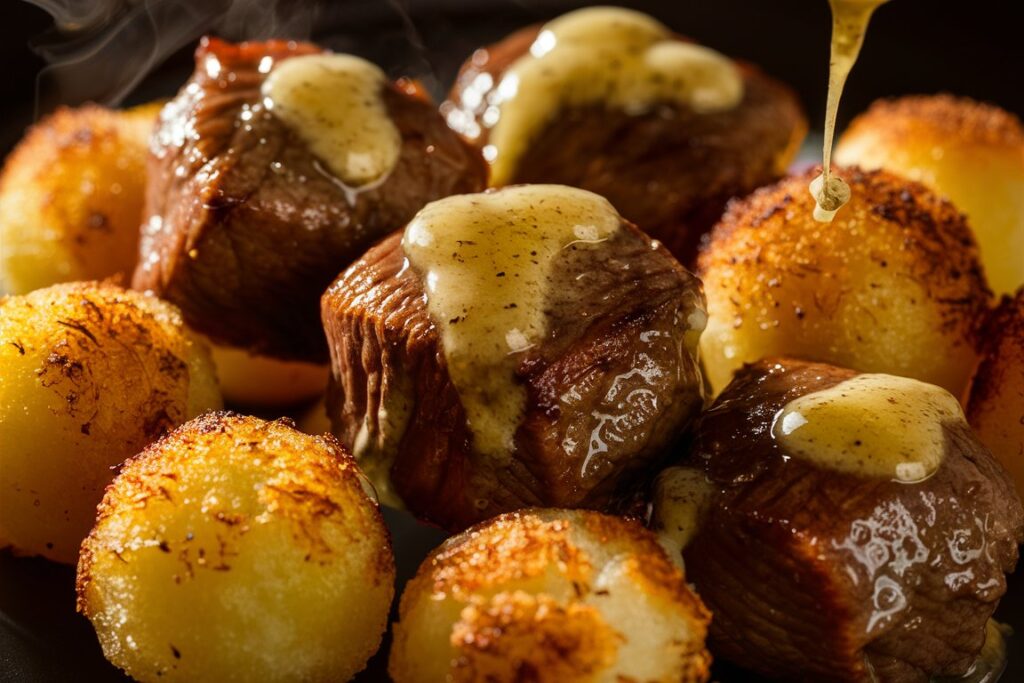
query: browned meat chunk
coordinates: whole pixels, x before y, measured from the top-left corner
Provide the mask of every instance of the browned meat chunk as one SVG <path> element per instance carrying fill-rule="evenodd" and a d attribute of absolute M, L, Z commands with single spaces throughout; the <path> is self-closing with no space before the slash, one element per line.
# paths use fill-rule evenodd
<path fill-rule="evenodd" d="M 935 677 L 965 674 L 984 643 L 987 623 L 1006 589 L 1005 574 L 1013 571 L 1024 532 L 1024 513 L 1009 477 L 971 432 L 963 419 L 943 420 L 937 437 L 944 451 L 933 474 L 914 484 L 839 470 L 786 452 L 780 444 L 775 418 L 790 401 L 864 375 L 829 365 L 791 360 L 765 360 L 745 367 L 705 414 L 697 430 L 694 462 L 703 468 L 712 492 L 696 534 L 684 550 L 687 574 L 714 615 L 711 630 L 714 653 L 770 677 L 788 680 L 926 682 Z M 894 406 L 906 398 L 894 393 L 885 401 Z M 851 459 L 861 442 L 851 442 Z"/>
<path fill-rule="evenodd" d="M 380 243 L 342 274 L 322 298 L 322 315 L 332 355 L 332 380 L 327 406 L 340 441 L 353 447 L 377 485 L 420 517 L 450 529 L 460 529 L 501 512 L 528 506 L 606 508 L 659 458 L 664 447 L 684 429 L 703 403 L 693 347 L 706 318 L 699 283 L 667 251 L 630 224 L 625 224 L 601 250 L 573 252 L 555 274 L 554 290 L 562 293 L 563 304 L 548 311 L 550 326 L 544 342 L 522 352 L 515 381 L 525 387 L 526 399 L 510 456 L 503 460 L 483 455 L 474 448 L 462 399 L 449 374 L 439 333 L 429 314 L 422 280 L 408 265 L 399 232 Z M 371 473 L 382 466 L 384 470 L 378 478 Z"/>
<path fill-rule="evenodd" d="M 139 266 L 133 284 L 178 304 L 193 327 L 220 343 L 283 359 L 326 361 L 327 350 L 318 316 L 319 296 L 335 277 L 374 241 L 405 224 L 424 203 L 450 194 L 475 191 L 484 187 L 487 172 L 480 156 L 447 127 L 430 102 L 415 86 L 402 82 L 387 85 L 382 95 L 389 115 L 402 137 L 398 161 L 384 180 L 357 191 L 344 187 L 312 153 L 298 134 L 265 108 L 260 89 L 268 70 L 260 66 L 322 51 L 315 45 L 279 41 L 235 44 L 205 38 L 196 52 L 197 72 L 163 111 L 153 141 Z"/>
<path fill-rule="evenodd" d="M 746 93 L 739 107 L 712 114 L 700 114 L 686 108 L 666 104 L 636 115 L 605 105 L 563 109 L 528 146 L 511 183 L 559 183 L 586 189 L 608 198 L 621 214 L 667 246 L 687 266 L 694 262 L 700 239 L 720 217 L 727 201 L 782 177 L 806 132 L 806 119 L 793 91 L 750 65 L 740 64 Z M 460 114 L 474 118 L 482 131 L 473 142 L 482 148 L 488 144 L 488 129 L 484 122 L 488 95 L 484 92 L 479 107 L 462 106 L 462 91 L 487 73 L 496 88 L 503 73 L 528 50 L 540 31 L 539 25 L 519 30 L 503 40 L 478 51 L 463 66 L 443 110 L 461 109 Z"/>

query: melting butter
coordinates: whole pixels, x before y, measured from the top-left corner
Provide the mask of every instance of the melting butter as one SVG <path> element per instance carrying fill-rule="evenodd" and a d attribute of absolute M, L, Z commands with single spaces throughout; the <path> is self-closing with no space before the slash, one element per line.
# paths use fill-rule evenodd
<path fill-rule="evenodd" d="M 943 424 L 964 421 L 964 414 L 957 399 L 940 387 L 911 379 L 882 374 L 862 374 L 827 389 L 810 393 L 790 401 L 775 417 L 772 433 L 786 455 L 812 462 L 823 467 L 857 475 L 881 477 L 904 483 L 920 482 L 931 476 L 941 464 L 946 446 Z"/>
<path fill-rule="evenodd" d="M 741 102 L 744 87 L 741 75 L 729 59 L 708 48 L 676 40 L 666 27 L 645 14 L 620 8 L 599 7 L 576 10 L 545 24 L 527 54 L 515 61 L 488 95 L 483 121 L 491 129 L 484 155 L 491 164 L 491 184 L 504 185 L 512 180 L 519 160 L 545 124 L 564 107 L 600 103 L 632 113 L 641 113 L 660 103 L 673 103 L 708 113 L 731 109 Z M 463 107 L 474 110 L 482 94 L 472 87 L 463 93 Z"/>
<path fill-rule="evenodd" d="M 512 453 L 514 434 L 521 420 L 526 400 L 525 390 L 515 377 L 522 352 L 543 341 L 548 328 L 544 305 L 550 296 L 553 269 L 558 267 L 559 255 L 567 250 L 596 249 L 619 230 L 622 220 L 606 199 L 584 190 L 555 185 L 524 185 L 478 194 L 452 196 L 424 206 L 407 227 L 401 243 L 410 264 L 423 280 L 429 314 L 440 334 L 449 375 L 460 396 L 477 452 L 501 457 Z"/>
<path fill-rule="evenodd" d="M 389 115 L 382 97 L 387 77 L 378 67 L 358 57 L 336 54 L 319 54 L 293 57 L 276 63 L 261 87 L 265 106 L 300 136 L 312 151 L 342 183 L 355 187 L 366 185 L 384 179 L 397 163 L 401 147 L 401 135 Z"/>
<path fill-rule="evenodd" d="M 655 486 L 654 506 L 651 523 L 653 529 L 681 549 L 685 548 L 697 533 L 702 519 L 711 502 L 715 490 L 703 471 L 688 467 L 672 467 L 665 470 L 658 476 Z"/>
<path fill-rule="evenodd" d="M 870 19 L 875 9 L 888 0 L 829 0 L 833 18 L 829 80 L 824 129 L 823 158 L 823 172 L 810 184 L 810 192 L 816 203 L 813 216 L 818 222 L 831 222 L 838 210 L 850 200 L 850 189 L 843 179 L 831 175 L 831 157 L 838 106 L 846 80 L 859 55 Z"/>

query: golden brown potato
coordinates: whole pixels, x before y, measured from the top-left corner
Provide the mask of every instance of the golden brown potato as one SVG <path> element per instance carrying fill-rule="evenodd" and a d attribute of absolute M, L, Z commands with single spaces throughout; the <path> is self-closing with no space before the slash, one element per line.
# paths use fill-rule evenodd
<path fill-rule="evenodd" d="M 1011 293 L 1024 282 L 1024 126 L 1019 118 L 999 107 L 949 95 L 905 97 L 879 101 L 854 121 L 841 138 L 835 153 L 836 163 L 871 168 L 884 168 L 925 184 L 951 199 L 957 207 L 966 213 L 980 247 L 982 262 L 991 285 L 997 293 Z"/>
<path fill-rule="evenodd" d="M 83 544 L 78 570 L 78 607 L 92 622 L 108 659 L 139 681 L 229 682 L 234 681 L 345 681 L 359 671 L 380 644 L 393 594 L 395 569 L 388 533 L 375 501 L 368 496 L 354 461 L 332 438 L 303 435 L 288 420 L 270 422 L 223 412 L 209 413 L 186 424 L 128 461 L 105 495 L 93 531 Z"/>
<path fill-rule="evenodd" d="M 186 329 L 177 308 L 163 301 L 107 283 L 85 282 L 57 285 L 25 295 L 0 298 L 0 547 L 9 546 L 18 554 L 36 554 L 62 562 L 75 562 L 81 542 L 92 525 L 104 487 L 114 477 L 111 469 L 171 428 L 207 410 L 221 407 L 221 399 L 208 349 Z"/>
<path fill-rule="evenodd" d="M 1024 495 L 1024 287 L 1012 298 L 1006 296 L 988 321 L 984 330 L 983 358 L 973 380 L 967 410 L 969 421 L 976 434 L 1012 476 L 1018 492 Z"/>
<path fill-rule="evenodd" d="M 852 198 L 829 225 L 812 219 L 813 201 L 807 185 L 820 171 L 816 169 L 764 188 L 732 204 L 700 257 L 698 269 L 704 283 L 710 319 L 700 344 L 706 372 L 715 393 L 721 391 L 741 365 L 768 356 L 782 355 L 830 363 L 862 371 L 905 376 L 936 384 L 961 397 L 976 360 L 976 331 L 990 298 L 973 237 L 961 214 L 950 204 L 921 185 L 883 171 L 836 170 L 851 186 Z"/>
<path fill-rule="evenodd" d="M 588 511 L 530 509 L 500 516 L 448 540 L 425 561 L 404 592 L 390 656 L 389 672 L 396 683 L 475 682 L 508 683 L 525 680 L 556 683 L 592 681 L 659 681 L 679 683 L 707 681 L 710 658 L 703 644 L 710 615 L 688 587 L 680 567 L 673 563 L 653 535 L 637 523 Z"/>
<path fill-rule="evenodd" d="M 329 373 L 329 365 L 283 360 L 255 354 L 240 348 L 210 343 L 223 394 L 226 400 L 236 405 L 259 406 L 291 406 L 323 393 L 327 384 Z"/>
<path fill-rule="evenodd" d="M 144 196 L 149 135 L 160 107 L 156 103 L 124 111 L 116 111 L 90 104 L 77 109 L 62 108 L 32 128 L 7 159 L 0 183 L 0 292 L 19 294 L 60 282 L 103 278 L 115 275 L 130 276 L 136 263 L 138 239 Z"/>

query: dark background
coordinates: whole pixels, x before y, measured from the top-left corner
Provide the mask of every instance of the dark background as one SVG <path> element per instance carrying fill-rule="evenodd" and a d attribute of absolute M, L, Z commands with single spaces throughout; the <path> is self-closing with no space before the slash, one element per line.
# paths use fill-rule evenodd
<path fill-rule="evenodd" d="M 354 0 L 314 3 L 291 0 L 145 0 L 150 6 L 167 8 L 172 2 L 210 17 L 206 25 L 229 39 L 266 37 L 287 26 L 284 37 L 313 39 L 335 49 L 359 54 L 382 65 L 390 74 L 419 76 L 438 95 L 444 92 L 462 60 L 477 46 L 502 38 L 509 31 L 587 3 L 568 0 Z M 840 112 L 840 125 L 880 96 L 946 91 L 990 101 L 1024 115 L 1024 53 L 1019 0 L 893 0 L 877 12 L 861 58 L 847 86 Z M 664 2 L 620 2 L 658 17 L 672 28 L 729 55 L 753 62 L 797 89 L 815 129 L 820 127 L 824 109 L 830 19 L 826 0 L 671 0 Z M 124 680 L 104 661 L 87 620 L 74 614 L 73 571 L 41 560 L 18 560 L 0 553 L 0 681 Z M 46 64 L 29 45 L 49 45 L 82 60 L 100 46 L 121 45 L 126 36 L 103 26 L 122 25 L 140 10 L 141 0 L 45 0 L 64 7 L 110 7 L 109 17 L 96 30 L 55 36 L 49 14 L 20 0 L 0 0 L 0 56 L 6 72 L 0 80 L 0 153 L 5 153 L 33 120 L 37 106 L 37 77 Z M 121 76 L 135 77 L 152 61 L 151 72 L 125 98 L 129 104 L 172 95 L 191 71 L 191 53 L 200 28 L 176 35 L 156 52 L 123 54 L 116 61 Z M 394 535 L 399 569 L 398 591 L 439 536 L 397 513 L 388 512 L 387 519 Z M 86 67 L 70 73 L 63 89 L 42 88 L 38 94 L 44 111 L 62 100 L 76 105 L 85 92 L 107 95 L 108 77 Z M 1019 571 L 996 616 L 1024 630 L 1024 584 Z M 1024 681 L 1024 651 L 1017 636 L 1010 642 L 1011 664 L 1004 681 Z M 152 47 L 169 34 L 159 21 L 141 22 L 143 34 L 134 34 L 137 44 Z M 361 681 L 384 680 L 384 655 L 375 657 Z M 717 681 L 753 681 L 748 675 L 716 665 Z M 171 14 L 154 10 L 155 18 L 175 17 Z"/>
<path fill-rule="evenodd" d="M 880 96 L 947 91 L 992 101 L 1020 115 L 1024 113 L 1024 62 L 1021 31 L 1021 9 L 1018 0 L 893 0 L 877 11 L 860 60 L 847 87 L 840 113 L 840 124 Z M 460 62 L 479 44 L 498 39 L 510 30 L 587 3 L 571 0 L 346 0 L 331 2 L 299 2 L 292 0 L 177 0 L 179 4 L 206 8 L 250 5 L 264 20 L 258 27 L 239 19 L 222 22 L 219 32 L 230 38 L 259 37 L 274 33 L 275 11 L 280 25 L 293 26 L 286 37 L 310 37 L 338 50 L 354 52 L 378 62 L 394 75 L 409 74 L 421 77 L 438 93 L 448 86 Z M 672 0 L 659 2 L 634 0 L 619 3 L 654 14 L 674 29 L 735 57 L 751 61 L 797 88 L 815 128 L 822 119 L 827 75 L 829 16 L 826 0 Z M 45 63 L 29 49 L 29 40 L 38 38 L 53 23 L 43 10 L 18 0 L 0 0 L 4 4 L 0 24 L 0 56 L 7 72 L 0 83 L 0 150 L 7 150 L 33 118 L 36 78 Z M 194 36 L 175 36 L 185 46 L 170 54 L 128 98 L 129 103 L 170 95 L 188 75 Z M 128 5 L 139 0 L 49 0 L 58 4 Z M 144 61 L 131 54 L 123 60 L 128 69 Z M 85 73 L 78 81 L 96 80 Z"/>

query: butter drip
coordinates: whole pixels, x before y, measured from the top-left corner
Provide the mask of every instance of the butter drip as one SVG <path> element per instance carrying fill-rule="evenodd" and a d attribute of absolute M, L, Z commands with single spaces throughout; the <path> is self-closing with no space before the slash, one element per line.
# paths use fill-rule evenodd
<path fill-rule="evenodd" d="M 773 426 L 773 435 L 786 455 L 811 462 L 822 467 L 857 475 L 880 477 L 903 483 L 917 483 L 932 476 L 941 464 L 947 446 L 943 424 L 964 422 L 964 415 L 958 400 L 942 388 L 912 379 L 882 374 L 862 374 L 827 389 L 807 394 L 791 401 L 776 415 Z"/>
<path fill-rule="evenodd" d="M 336 54 L 319 54 L 293 57 L 275 64 L 261 87 L 266 108 L 296 132 L 335 177 L 349 186 L 357 187 L 385 179 L 397 162 L 401 147 L 401 135 L 389 116 L 381 92 L 386 86 L 386 76 L 378 67 L 358 57 Z"/>
<path fill-rule="evenodd" d="M 676 40 L 666 27 L 645 14 L 620 8 L 598 7 L 569 12 L 545 25 L 526 55 L 516 60 L 486 97 L 488 105 L 483 116 L 484 125 L 492 128 L 483 154 L 491 164 L 491 181 L 494 186 L 511 183 L 520 158 L 545 124 L 565 106 L 580 106 L 598 103 L 638 115 L 659 103 L 672 103 L 708 113 L 730 109 L 739 104 L 743 95 L 743 80 L 731 60 L 708 48 Z M 470 87 L 463 92 L 462 106 L 473 110 L 482 96 L 478 88 Z"/>
<path fill-rule="evenodd" d="M 655 486 L 655 504 L 652 512 L 651 527 L 678 548 L 684 549 L 694 537 L 699 529 L 702 518 L 710 505 L 715 490 L 702 470 L 688 467 L 670 467 L 662 472 L 657 478 Z"/>
<path fill-rule="evenodd" d="M 478 194 L 452 196 L 426 205 L 407 226 L 402 243 L 409 264 L 423 280 L 429 315 L 440 334 L 449 376 L 461 398 L 476 451 L 501 458 L 513 452 L 513 437 L 525 408 L 526 394 L 515 375 L 524 351 L 545 340 L 548 324 L 544 305 L 551 295 L 552 274 L 565 250 L 597 249 L 620 229 L 621 219 L 607 199 L 586 191 L 557 185 L 526 185 Z"/>
<path fill-rule="evenodd" d="M 846 80 L 859 55 L 872 13 L 887 0 L 829 0 L 833 19 L 829 81 L 824 130 L 823 157 L 823 172 L 810 185 L 810 192 L 816 203 L 813 216 L 818 222 L 831 222 L 839 209 L 849 201 L 850 189 L 842 179 L 831 175 L 831 157 L 838 106 Z"/>

